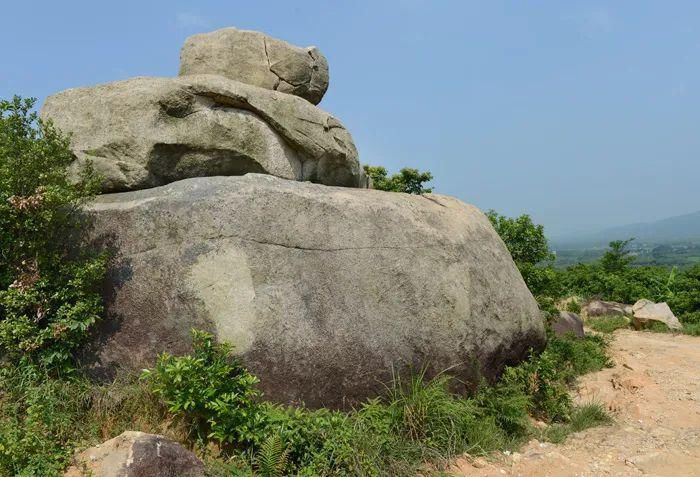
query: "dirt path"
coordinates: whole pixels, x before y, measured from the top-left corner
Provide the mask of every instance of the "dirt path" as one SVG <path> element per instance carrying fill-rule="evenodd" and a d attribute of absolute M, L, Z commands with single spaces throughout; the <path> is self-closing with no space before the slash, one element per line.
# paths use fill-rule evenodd
<path fill-rule="evenodd" d="M 576 398 L 580 402 L 598 401 L 606 405 L 615 419 L 615 425 L 588 430 L 571 436 L 562 444 L 541 443 L 533 439 L 518 453 L 476 460 L 465 458 L 458 460 L 453 471 L 455 476 L 527 476 L 540 477 L 637 476 L 641 475 L 667 477 L 700 476 L 700 338 L 696 337 L 618 330 L 610 349 L 616 366 L 581 378 Z"/>

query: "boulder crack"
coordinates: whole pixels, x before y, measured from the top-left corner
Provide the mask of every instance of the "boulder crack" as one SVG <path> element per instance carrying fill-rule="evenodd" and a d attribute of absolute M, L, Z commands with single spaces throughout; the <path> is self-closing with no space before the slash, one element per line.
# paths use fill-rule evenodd
<path fill-rule="evenodd" d="M 281 78 L 272 70 L 272 66 L 271 63 L 267 46 L 267 41 L 265 37 L 263 35 L 263 41 L 264 51 L 269 71 L 276 76 L 277 79 L 275 85 L 273 86 L 273 90 L 277 90 L 281 82 Z"/>
<path fill-rule="evenodd" d="M 441 244 L 401 246 L 359 246 L 337 247 L 308 247 L 255 239 L 247 237 L 243 237 L 233 234 L 219 234 L 204 238 L 207 240 L 215 240 L 232 238 L 248 242 L 252 242 L 262 245 L 274 246 L 289 249 L 305 251 L 326 252 L 354 251 L 359 250 L 411 250 L 435 248 L 440 248 L 445 246 L 445 244 Z"/>

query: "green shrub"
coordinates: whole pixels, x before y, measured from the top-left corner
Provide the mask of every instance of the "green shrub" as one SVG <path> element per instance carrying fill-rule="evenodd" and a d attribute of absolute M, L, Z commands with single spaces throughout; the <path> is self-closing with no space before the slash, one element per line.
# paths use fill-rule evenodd
<path fill-rule="evenodd" d="M 546 421 L 568 421 L 572 407 L 567 385 L 572 383 L 577 376 L 611 366 L 611 362 L 606 354 L 607 342 L 599 336 L 587 335 L 582 340 L 570 335 L 563 337 L 551 337 L 545 350 L 538 356 L 532 355 L 530 359 L 515 367 L 507 368 L 496 390 L 500 388 L 515 390 L 515 395 L 525 395 L 530 399 L 529 411 L 537 417 Z"/>
<path fill-rule="evenodd" d="M 669 305 L 678 316 L 681 321 L 685 323 L 700 323 L 700 265 L 695 266 L 676 274 L 672 283 L 672 292 L 668 298 Z"/>
<path fill-rule="evenodd" d="M 384 167 L 364 165 L 364 170 L 367 176 L 371 179 L 373 188 L 379 190 L 394 192 L 401 192 L 413 194 L 418 194 L 431 193 L 433 189 L 424 187 L 424 183 L 432 180 L 434 176 L 428 171 L 422 172 L 413 168 L 402 168 L 399 173 L 389 176 L 387 171 Z"/>
<path fill-rule="evenodd" d="M 557 355 L 545 349 L 538 357 L 534 356 L 529 360 L 516 367 L 508 368 L 502 377 L 502 381 L 505 386 L 511 386 L 516 389 L 520 389 L 522 393 L 530 397 L 531 401 L 531 412 L 535 417 L 548 421 L 564 421 L 568 419 L 571 406 L 571 401 L 565 379 L 567 375 L 562 371 L 561 363 L 557 361 Z"/>
<path fill-rule="evenodd" d="M 599 335 L 588 334 L 582 339 L 578 339 L 571 335 L 551 338 L 547 346 L 547 350 L 555 355 L 555 360 L 559 363 L 561 375 L 567 383 L 573 382 L 574 378 L 581 375 L 597 371 L 607 367 L 612 367 L 613 364 L 606 352 L 609 343 L 607 339 Z"/>
<path fill-rule="evenodd" d="M 689 324 L 685 324 L 683 328 L 683 334 L 689 335 L 692 336 L 700 336 L 700 323 L 693 323 Z"/>
<path fill-rule="evenodd" d="M 0 101 L 0 358 L 16 365 L 37 364 L 64 371 L 71 368 L 72 352 L 84 342 L 87 332 L 98 320 L 103 309 L 99 289 L 105 270 L 105 260 L 70 247 L 83 225 L 78 209 L 96 190 L 97 179 L 89 168 L 84 171 L 79 183 L 69 181 L 66 169 L 73 159 L 67 140 L 49 124 L 38 120 L 36 113 L 31 112 L 35 100 L 15 98 L 11 101 Z"/>
<path fill-rule="evenodd" d="M 542 226 L 534 223 L 529 215 L 525 214 L 515 218 L 507 217 L 499 214 L 493 210 L 489 210 L 486 214 L 498 234 L 504 242 L 530 291 L 536 296 L 558 297 L 560 293 L 557 281 L 557 273 L 552 264 L 555 257 L 551 251 Z"/>
<path fill-rule="evenodd" d="M 149 381 L 155 394 L 162 398 L 171 413 L 183 420 L 196 438 L 201 441 L 212 439 L 225 444 L 254 442 L 258 441 L 255 429 L 260 423 L 261 416 L 255 401 L 260 395 L 255 386 L 258 380 L 247 371 L 231 354 L 232 348 L 227 344 L 217 344 L 211 334 L 193 329 L 192 334 L 194 351 L 192 355 L 176 357 L 166 353 L 160 355 L 154 368 L 143 372 L 143 377 Z"/>
<path fill-rule="evenodd" d="M 439 469 L 448 464 L 448 459 L 466 451 L 475 454 L 511 447 L 532 435 L 529 415 L 555 423 L 559 438 L 580 428 L 581 413 L 572 405 L 567 386 L 580 374 L 600 369 L 610 363 L 605 354 L 606 341 L 598 336 L 552 338 L 542 353 L 517 366 L 506 369 L 500 381 L 494 385 L 481 384 L 472 398 L 450 393 L 454 383 L 446 374 L 427 381 L 422 372 L 408 379 L 396 378 L 383 397 L 370 400 L 349 413 L 325 409 L 313 410 L 275 405 L 261 401 L 248 372 L 238 364 L 230 361 L 229 348 L 214 344 L 209 334 L 195 333 L 194 354 L 182 357 L 162 356 L 156 368 L 145 375 L 155 393 L 163 398 L 171 411 L 190 425 L 202 445 L 208 440 L 234 444 L 228 451 L 233 461 L 228 468 L 241 469 L 241 462 L 248 464 L 241 474 L 275 475 L 280 472 L 304 476 L 327 475 L 416 475 L 427 461 Z M 208 403 L 220 399 L 220 389 L 225 376 L 227 382 L 237 383 L 237 390 L 227 393 L 249 397 L 239 402 L 230 401 L 232 408 L 227 413 L 212 415 L 213 409 Z M 219 432 L 213 432 L 215 424 Z"/>

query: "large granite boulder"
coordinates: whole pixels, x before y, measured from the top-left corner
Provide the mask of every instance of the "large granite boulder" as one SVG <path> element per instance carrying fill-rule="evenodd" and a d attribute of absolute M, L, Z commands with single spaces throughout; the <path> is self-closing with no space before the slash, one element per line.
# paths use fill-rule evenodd
<path fill-rule="evenodd" d="M 584 338 L 585 334 L 584 330 L 583 321 L 578 314 L 566 311 L 560 311 L 558 318 L 552 325 L 552 329 L 555 335 L 559 337 L 562 337 L 568 334 L 573 333 L 578 338 Z"/>
<path fill-rule="evenodd" d="M 188 179 L 157 188 L 100 196 L 87 210 L 94 220 L 94 241 L 115 253 L 106 294 L 108 312 L 91 358 L 94 373 L 112 373 L 116 367 L 138 370 L 152 365 L 159 351 L 188 352 L 191 328 L 207 329 L 233 344 L 251 371 L 259 377 L 266 397 L 279 402 L 341 407 L 381 392 L 393 373 L 426 367 L 429 375 L 445 370 L 472 384 L 481 375 L 493 379 L 506 364 L 516 363 L 544 344 L 543 322 L 537 306 L 504 245 L 482 212 L 451 197 L 436 195 L 419 196 L 362 189 L 339 188 L 279 179 L 268 175 L 250 174 L 240 177 L 213 177 Z"/>
<path fill-rule="evenodd" d="M 76 173 L 88 159 L 104 178 L 103 192 L 111 192 L 149 188 L 190 177 L 244 174 L 248 172 L 265 173 L 289 179 L 350 187 L 362 186 L 365 180 L 351 136 L 337 119 L 300 98 L 213 75 L 195 75 L 178 78 L 137 78 L 85 88 L 69 89 L 48 98 L 42 110 L 42 117 L 53 121 L 58 128 L 71 135 L 71 148 L 77 159 L 74 166 Z"/>
<path fill-rule="evenodd" d="M 207 474 L 203 463 L 190 451 L 163 436 L 131 431 L 127 431 L 112 439 L 77 454 L 74 459 L 74 464 L 65 472 L 65 477 L 205 477 Z"/>
<path fill-rule="evenodd" d="M 226 28 L 209 33 L 193 35 L 186 40 L 181 52 L 180 75 L 203 74 L 215 74 L 256 86 L 302 97 L 314 104 L 319 104 L 328 87 L 329 77 L 327 60 L 316 47 L 300 48 L 281 40 L 270 37 L 260 32 Z"/>

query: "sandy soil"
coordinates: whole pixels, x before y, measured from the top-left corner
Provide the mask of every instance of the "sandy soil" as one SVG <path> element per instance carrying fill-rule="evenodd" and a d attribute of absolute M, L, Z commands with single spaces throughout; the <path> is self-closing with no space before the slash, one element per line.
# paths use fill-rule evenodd
<path fill-rule="evenodd" d="M 610 410 L 615 419 L 615 425 L 590 429 L 571 436 L 562 444 L 542 443 L 534 439 L 518 452 L 511 455 L 499 454 L 485 459 L 466 456 L 457 460 L 451 472 L 456 476 L 531 476 L 536 477 L 643 476 L 675 477 L 700 476 L 700 337 L 617 330 L 610 349 L 616 366 L 583 377 L 574 396 L 578 402 L 601 402 Z"/>

